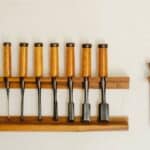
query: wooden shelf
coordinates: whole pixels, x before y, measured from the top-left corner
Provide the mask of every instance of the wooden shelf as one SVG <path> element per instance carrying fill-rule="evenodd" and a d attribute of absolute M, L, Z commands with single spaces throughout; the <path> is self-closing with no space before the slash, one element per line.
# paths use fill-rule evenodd
<path fill-rule="evenodd" d="M 109 123 L 101 123 L 97 122 L 97 117 L 91 117 L 91 122 L 88 124 L 83 123 L 80 121 L 81 119 L 80 117 L 76 117 L 74 123 L 68 123 L 67 121 L 67 117 L 61 117 L 60 116 L 59 121 L 54 121 L 53 122 L 52 117 L 43 117 L 42 121 L 38 121 L 36 116 L 28 116 L 24 118 L 24 121 L 21 121 L 19 116 L 13 116 L 8 120 L 9 119 L 5 116 L 1 116 L 0 119 L 0 131 L 55 131 L 53 132 L 61 131 L 65 132 L 69 131 L 71 132 L 84 131 L 105 131 L 110 130 L 108 131 L 119 130 L 128 130 L 128 118 L 124 116 L 116 117 L 111 117 Z"/>
<path fill-rule="evenodd" d="M 107 88 L 112 89 L 128 89 L 129 87 L 129 77 L 108 77 L 107 80 Z M 92 77 L 90 78 L 89 79 L 89 84 L 90 88 L 96 89 L 99 88 L 99 84 L 100 78 L 98 77 Z M 28 88 L 36 88 L 35 79 L 35 77 L 26 77 L 25 80 L 25 87 Z M 51 88 L 51 78 L 49 77 L 42 77 L 41 80 L 41 87 L 44 88 Z M 10 83 L 10 87 L 13 88 L 18 88 L 20 87 L 19 82 L 19 77 L 10 77 L 9 79 Z M 58 88 L 67 88 L 67 78 L 65 77 L 59 77 L 57 78 Z M 74 77 L 73 80 L 74 84 L 74 88 L 82 88 L 83 78 L 81 77 Z M 0 88 L 4 88 L 4 78 L 2 77 L 0 77 Z"/>
<path fill-rule="evenodd" d="M 128 130 L 128 119 L 126 116 L 110 117 L 110 122 L 108 123 L 100 123 L 97 121 L 97 117 L 91 117 L 91 122 L 87 124 L 81 122 L 81 118 L 76 116 L 75 121 L 76 122 L 70 123 L 68 123 L 67 118 L 68 117 L 59 117 L 59 121 L 53 121 L 52 117 L 43 116 L 43 117 L 42 121 L 38 121 L 37 116 L 26 116 L 24 117 L 24 121 L 21 121 L 19 116 L 11 116 L 9 120 L 8 120 L 7 116 L 0 116 L 0 131 L 55 131 L 53 132 L 60 131 L 66 132 L 68 131 L 72 132 L 79 131 L 103 131 L 124 130 Z M 128 89 L 129 87 L 129 77 L 108 77 L 107 80 L 107 88 L 110 89 Z M 89 87 L 94 89 L 98 89 L 99 87 L 100 78 L 98 77 L 93 77 L 89 78 Z M 25 87 L 28 88 L 36 88 L 36 82 L 35 77 L 26 77 L 25 80 Z M 10 84 L 10 88 L 19 88 L 20 86 L 20 81 L 19 77 L 10 77 L 9 80 Z M 44 88 L 51 88 L 51 78 L 49 77 L 42 77 L 41 80 L 41 87 Z M 67 78 L 65 77 L 59 77 L 57 78 L 58 88 L 63 88 L 61 89 L 67 88 Z M 81 77 L 74 77 L 73 80 L 74 84 L 74 88 L 82 88 L 83 78 Z M 4 88 L 4 78 L 0 76 L 0 88 Z"/>

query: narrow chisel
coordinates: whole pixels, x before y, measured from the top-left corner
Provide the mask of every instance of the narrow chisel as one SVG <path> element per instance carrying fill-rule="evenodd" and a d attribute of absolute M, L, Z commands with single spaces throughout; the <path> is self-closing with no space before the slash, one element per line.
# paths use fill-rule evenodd
<path fill-rule="evenodd" d="M 4 62 L 4 81 L 6 90 L 7 98 L 7 103 L 8 101 L 7 106 L 7 115 L 9 120 L 10 114 L 9 98 L 10 90 L 10 86 L 9 77 L 11 77 L 11 43 L 9 42 L 5 42 L 4 44 L 3 42 L 4 57 L 3 56 Z"/>
<path fill-rule="evenodd" d="M 42 109 L 41 94 L 41 79 L 43 72 L 43 43 L 35 43 L 34 46 L 34 64 L 35 72 L 36 82 L 38 94 L 38 119 L 39 121 L 42 120 Z"/>
<path fill-rule="evenodd" d="M 57 121 L 58 119 L 58 108 L 57 93 L 57 83 L 56 78 L 58 77 L 59 71 L 58 55 L 58 50 L 59 44 L 57 43 L 51 43 L 50 46 L 50 74 L 52 81 L 53 97 L 53 120 Z"/>
<path fill-rule="evenodd" d="M 98 45 L 99 53 L 99 72 L 100 82 L 101 96 L 102 98 L 100 99 L 102 99 L 100 104 L 99 105 L 99 121 L 104 122 L 108 122 L 109 120 L 109 106 L 106 101 L 106 81 L 108 74 L 108 69 L 107 54 L 107 46 L 108 48 L 107 44 L 100 44 Z"/>
<path fill-rule="evenodd" d="M 21 110 L 20 119 L 23 120 L 24 120 L 24 99 L 25 85 L 25 81 L 24 79 L 27 75 L 27 63 L 28 47 L 28 43 L 20 43 L 20 50 L 19 65 L 19 74 L 20 80 L 21 96 Z"/>

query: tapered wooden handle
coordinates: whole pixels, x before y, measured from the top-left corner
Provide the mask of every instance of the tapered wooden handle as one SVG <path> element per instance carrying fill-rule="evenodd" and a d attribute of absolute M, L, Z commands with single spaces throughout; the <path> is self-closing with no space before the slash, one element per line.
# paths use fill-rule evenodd
<path fill-rule="evenodd" d="M 43 73 L 43 44 L 41 43 L 35 43 L 34 48 L 34 62 L 35 76 L 37 77 L 41 77 Z"/>
<path fill-rule="evenodd" d="M 3 45 L 4 55 L 3 60 L 4 58 L 4 65 L 3 63 L 4 69 L 4 71 L 3 69 L 4 73 L 4 77 L 10 77 L 11 75 L 11 43 L 9 43 L 5 42 Z"/>
<path fill-rule="evenodd" d="M 26 77 L 27 75 L 27 62 L 28 48 L 28 43 L 20 43 L 20 49 L 19 64 L 19 76 L 22 77 Z"/>
<path fill-rule="evenodd" d="M 87 77 L 91 76 L 91 49 L 92 45 L 90 44 L 83 44 L 82 47 L 82 75 L 83 77 Z"/>
<path fill-rule="evenodd" d="M 74 61 L 75 63 L 74 56 L 74 43 L 67 43 L 66 46 L 66 76 L 69 77 L 73 77 L 75 73 L 75 65 Z"/>
<path fill-rule="evenodd" d="M 59 44 L 57 43 L 51 43 L 50 46 L 50 76 L 53 77 L 57 77 L 59 73 L 59 66 L 58 59 L 59 59 L 58 56 L 59 58 L 58 54 L 58 50 Z"/>
<path fill-rule="evenodd" d="M 108 69 L 107 54 L 107 46 L 108 48 L 107 44 L 100 44 L 98 45 L 99 53 L 99 76 L 102 77 L 107 77 L 108 75 Z"/>

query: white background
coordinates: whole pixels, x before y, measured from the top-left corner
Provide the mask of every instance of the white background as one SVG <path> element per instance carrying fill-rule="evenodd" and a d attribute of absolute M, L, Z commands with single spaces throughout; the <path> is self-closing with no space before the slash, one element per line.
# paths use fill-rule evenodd
<path fill-rule="evenodd" d="M 60 75 L 64 76 L 64 43 L 70 41 L 76 42 L 76 74 L 79 75 L 80 71 L 80 50 L 79 45 L 83 42 L 90 42 L 93 44 L 92 57 L 92 71 L 93 75 L 97 75 L 96 60 L 96 44 L 101 41 L 105 40 L 109 45 L 109 71 L 110 75 L 129 75 L 131 78 L 130 90 L 109 90 L 107 97 L 110 107 L 110 111 L 112 115 L 129 115 L 129 132 L 91 132 L 81 133 L 27 132 L 28 133 L 20 132 L 0 132 L 0 149 L 9 150 L 9 149 L 18 150 L 20 149 L 25 150 L 34 149 L 38 150 L 57 149 L 67 150 L 83 149 L 87 150 L 96 149 L 102 149 L 107 150 L 112 148 L 116 150 L 136 149 L 139 150 L 143 149 L 150 150 L 150 132 L 149 85 L 147 78 L 149 71 L 147 64 L 150 59 L 150 8 L 150 0 L 31 0 L 0 0 L 0 46 L 5 41 L 9 41 L 13 43 L 12 56 L 12 74 L 17 77 L 18 71 L 18 42 L 26 41 L 30 43 L 28 70 L 28 75 L 33 76 L 33 43 L 39 41 L 44 42 L 44 75 L 49 76 L 49 58 L 48 43 L 55 41 L 60 42 Z M 37 111 L 37 95 L 36 90 L 27 90 L 25 97 L 25 114 L 30 115 L 36 115 Z M 44 115 L 52 115 L 52 94 L 50 90 L 42 90 L 43 112 Z M 12 115 L 19 115 L 20 111 L 20 90 L 11 90 L 11 97 L 10 95 L 11 107 L 10 111 Z M 67 90 L 59 90 L 58 94 L 59 108 L 60 108 L 59 115 L 66 115 L 68 98 L 67 94 Z M 100 100 L 99 90 L 90 90 L 90 101 L 92 105 L 92 115 L 96 115 L 96 105 Z M 0 89 L 0 114 L 5 116 L 7 103 L 5 90 Z M 74 94 L 74 98 L 76 105 L 76 114 L 79 115 L 83 96 L 81 90 L 75 90 Z M 0 51 L 0 75 L 3 75 L 2 54 L 2 48 Z"/>

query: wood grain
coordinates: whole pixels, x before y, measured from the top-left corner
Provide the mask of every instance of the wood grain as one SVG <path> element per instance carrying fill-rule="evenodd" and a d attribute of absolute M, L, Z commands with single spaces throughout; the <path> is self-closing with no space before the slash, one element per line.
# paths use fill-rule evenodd
<path fill-rule="evenodd" d="M 82 77 L 87 77 L 91 76 L 91 48 L 82 48 L 82 66 L 81 70 L 82 68 L 81 73 L 82 71 L 81 75 L 82 73 Z"/>
<path fill-rule="evenodd" d="M 108 75 L 108 63 L 107 52 L 107 48 L 101 47 L 103 48 L 99 48 L 99 60 L 98 58 L 99 66 L 98 70 L 99 68 L 99 76 L 102 77 L 107 77 Z"/>
<path fill-rule="evenodd" d="M 10 77 L 11 75 L 11 43 L 4 43 L 3 48 L 4 55 L 3 56 L 3 60 L 4 60 L 3 64 L 4 68 L 3 69 L 5 78 L 6 77 Z"/>
<path fill-rule="evenodd" d="M 75 75 L 75 64 L 74 51 L 74 47 L 66 47 L 66 76 L 71 77 Z"/>
<path fill-rule="evenodd" d="M 27 76 L 27 62 L 28 48 L 27 46 L 20 46 L 20 50 L 19 61 L 19 75 L 20 77 L 24 77 Z"/>
<path fill-rule="evenodd" d="M 110 89 L 128 89 L 129 87 L 129 77 L 109 77 L 105 80 L 107 80 L 107 88 Z M 89 87 L 93 89 L 98 89 L 99 87 L 100 78 L 98 77 L 90 77 L 89 80 Z M 36 88 L 35 77 L 25 77 L 25 87 L 28 88 Z M 67 77 L 59 77 L 56 79 L 57 81 L 58 88 L 64 89 L 68 88 L 67 83 Z M 9 80 L 10 84 L 10 88 L 20 88 L 20 78 L 18 77 L 10 77 Z M 49 77 L 41 77 L 41 87 L 44 88 L 51 88 L 51 78 Z M 75 88 L 80 89 L 84 86 L 82 86 L 83 82 L 83 78 L 81 77 L 73 77 L 74 87 Z M 2 77 L 0 77 L 0 88 L 4 88 L 4 78 Z"/>
<path fill-rule="evenodd" d="M 41 46 L 35 46 L 34 49 L 34 70 L 35 68 L 34 72 L 36 77 L 41 77 L 43 73 L 43 47 Z"/>
<path fill-rule="evenodd" d="M 58 46 L 53 47 L 55 46 L 51 47 L 50 48 L 50 76 L 53 77 L 57 77 L 59 74 L 59 59 L 58 50 Z"/>
<path fill-rule="evenodd" d="M 42 121 L 38 121 L 36 116 L 26 116 L 22 122 L 20 119 L 20 117 L 16 116 L 10 117 L 9 121 L 6 116 L 1 116 L 0 119 L 0 131 L 55 131 L 53 132 L 60 131 L 65 132 L 69 131 L 71 132 L 88 131 L 86 132 L 93 131 L 103 131 L 124 130 L 128 130 L 128 118 L 124 116 L 116 117 L 110 117 L 110 122 L 108 123 L 101 123 L 97 122 L 97 117 L 91 117 L 91 122 L 87 124 L 81 122 L 81 118 L 80 117 L 76 117 L 74 123 L 68 123 L 67 121 L 67 117 L 60 117 L 58 121 L 53 121 L 52 117 L 43 117 Z"/>

